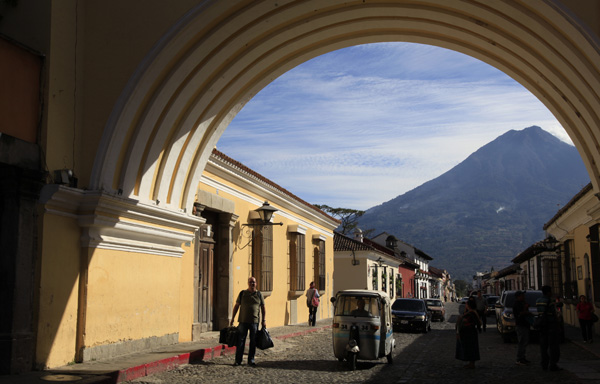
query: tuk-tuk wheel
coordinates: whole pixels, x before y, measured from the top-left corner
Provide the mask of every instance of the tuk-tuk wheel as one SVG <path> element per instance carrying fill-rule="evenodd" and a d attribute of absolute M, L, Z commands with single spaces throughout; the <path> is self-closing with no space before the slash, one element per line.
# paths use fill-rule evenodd
<path fill-rule="evenodd" d="M 343 362 L 344 360 L 344 358 L 343 357 L 339 357 L 338 360 L 339 362 Z"/>
<path fill-rule="evenodd" d="M 393 364 L 393 359 L 392 352 L 391 352 L 387 355 L 386 356 L 388 364 Z"/>

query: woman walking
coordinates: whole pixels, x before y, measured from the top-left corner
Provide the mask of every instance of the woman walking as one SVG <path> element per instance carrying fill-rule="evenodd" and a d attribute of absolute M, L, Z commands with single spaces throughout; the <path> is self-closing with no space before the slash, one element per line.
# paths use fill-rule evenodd
<path fill-rule="evenodd" d="M 467 361 L 469 363 L 463 367 L 469 369 L 475 368 L 475 361 L 481 360 L 480 359 L 477 328 L 481 323 L 479 316 L 476 309 L 477 307 L 475 300 L 470 297 L 465 306 L 465 311 L 459 318 L 456 325 L 457 342 L 456 353 L 456 358 L 463 361 Z"/>
<path fill-rule="evenodd" d="M 318 291 L 315 286 L 314 282 L 310 282 L 310 287 L 306 293 L 307 301 L 307 305 L 309 309 L 309 315 L 308 326 L 315 326 L 316 322 L 316 316 L 317 310 L 319 303 L 319 295 Z"/>
<path fill-rule="evenodd" d="M 581 295 L 580 300 L 576 307 L 577 312 L 581 330 L 584 343 L 593 343 L 593 336 L 592 325 L 593 327 L 592 315 L 594 312 L 594 308 L 592 304 L 587 301 L 586 295 Z"/>

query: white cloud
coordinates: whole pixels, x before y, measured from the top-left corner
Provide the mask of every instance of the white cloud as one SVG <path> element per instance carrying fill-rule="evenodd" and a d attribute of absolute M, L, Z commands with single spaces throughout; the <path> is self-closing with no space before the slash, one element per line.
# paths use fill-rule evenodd
<path fill-rule="evenodd" d="M 218 144 L 220 150 L 309 202 L 349 208 L 365 209 L 389 200 L 449 170 L 479 148 L 509 130 L 537 125 L 566 141 L 570 141 L 564 130 L 545 107 L 523 87 L 495 68 L 460 53 L 430 46 L 404 43 L 387 43 L 358 46 L 329 53 L 302 64 L 277 79 L 255 96 L 242 110 L 227 129 Z M 267 153 L 255 150 L 258 142 Z"/>

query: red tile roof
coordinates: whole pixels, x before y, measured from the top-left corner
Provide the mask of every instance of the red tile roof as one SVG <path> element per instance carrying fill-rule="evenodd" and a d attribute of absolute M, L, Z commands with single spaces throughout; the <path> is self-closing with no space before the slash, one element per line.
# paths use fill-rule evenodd
<path fill-rule="evenodd" d="M 557 220 L 566 212 L 581 198 L 592 189 L 592 184 L 590 183 L 579 192 L 563 207 L 545 224 L 544 223 L 543 229 L 545 230 Z"/>
<path fill-rule="evenodd" d="M 331 216 L 325 212 L 317 208 L 313 205 L 303 200 L 282 187 L 256 172 L 239 162 L 219 151 L 215 148 L 212 152 L 212 156 L 213 156 L 222 160 L 264 183 L 302 204 L 308 207 L 322 215 L 338 223 L 341 223 L 341 221 Z"/>

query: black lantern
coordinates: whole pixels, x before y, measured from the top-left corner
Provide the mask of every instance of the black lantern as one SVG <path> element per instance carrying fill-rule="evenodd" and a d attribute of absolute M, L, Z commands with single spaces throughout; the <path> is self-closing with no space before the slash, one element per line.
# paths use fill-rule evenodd
<path fill-rule="evenodd" d="M 271 206 L 270 205 L 266 200 L 261 207 L 255 210 L 259 215 L 262 222 L 266 223 L 270 222 L 274 213 L 274 212 L 278 211 L 277 209 Z"/>
<path fill-rule="evenodd" d="M 282 226 L 283 224 L 282 222 L 278 223 L 272 223 L 270 222 L 273 216 L 274 212 L 279 210 L 273 207 L 266 201 L 261 206 L 254 211 L 258 213 L 261 222 L 257 224 L 244 224 L 241 226 L 267 226 L 278 225 Z"/>
<path fill-rule="evenodd" d="M 550 235 L 548 235 L 548 237 L 542 241 L 542 244 L 545 250 L 552 251 L 556 249 L 557 247 L 558 241 L 554 236 Z"/>

